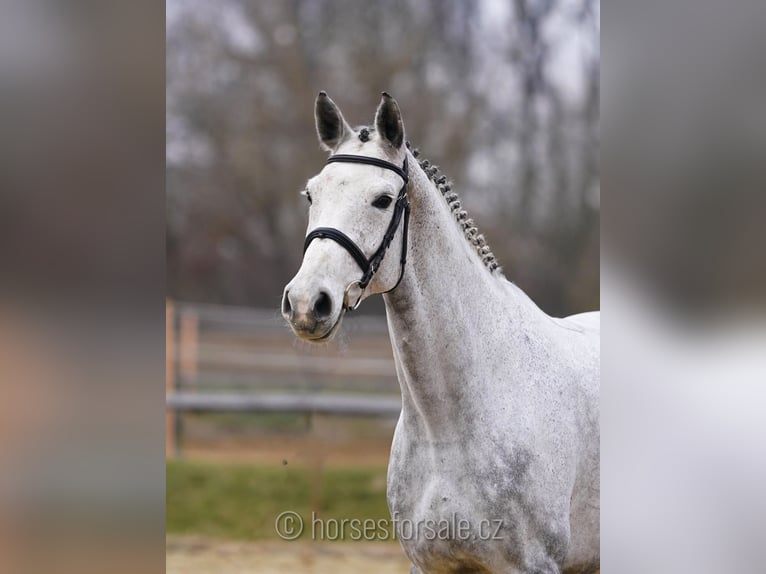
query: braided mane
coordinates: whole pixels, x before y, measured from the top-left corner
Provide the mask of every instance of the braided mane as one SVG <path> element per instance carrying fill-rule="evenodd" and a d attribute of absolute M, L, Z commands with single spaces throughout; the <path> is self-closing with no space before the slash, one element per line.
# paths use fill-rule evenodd
<path fill-rule="evenodd" d="M 406 146 L 418 161 L 421 168 L 441 193 L 450 208 L 457 223 L 463 231 L 466 239 L 472 244 L 484 264 L 492 273 L 502 274 L 502 270 L 485 239 L 484 235 L 479 233 L 473 219 L 469 218 L 467 212 L 463 209 L 457 193 L 452 190 L 452 182 L 447 180 L 446 176 L 439 174 L 439 169 L 429 161 L 419 159 L 420 151 L 412 146 L 408 140 Z"/>

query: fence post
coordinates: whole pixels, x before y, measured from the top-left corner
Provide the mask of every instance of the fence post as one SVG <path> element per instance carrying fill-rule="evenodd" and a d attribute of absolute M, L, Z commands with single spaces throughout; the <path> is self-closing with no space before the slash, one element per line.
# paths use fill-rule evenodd
<path fill-rule="evenodd" d="M 180 369 L 181 381 L 184 386 L 193 385 L 197 382 L 198 366 L 199 342 L 199 319 L 197 314 L 193 311 L 187 309 L 182 312 L 180 322 Z"/>
<path fill-rule="evenodd" d="M 174 392 L 176 375 L 175 370 L 175 319 L 174 304 L 171 299 L 166 299 L 166 397 Z M 176 421 L 178 416 L 173 409 L 166 407 L 166 428 L 165 432 L 166 452 L 166 457 L 174 457 L 177 453 Z"/>
<path fill-rule="evenodd" d="M 196 385 L 198 372 L 199 338 L 199 317 L 195 311 L 185 308 L 180 315 L 178 351 L 179 373 L 176 383 L 187 387 Z M 183 447 L 183 419 L 181 415 L 177 415 L 175 421 L 175 450 L 176 456 L 181 456 Z"/>

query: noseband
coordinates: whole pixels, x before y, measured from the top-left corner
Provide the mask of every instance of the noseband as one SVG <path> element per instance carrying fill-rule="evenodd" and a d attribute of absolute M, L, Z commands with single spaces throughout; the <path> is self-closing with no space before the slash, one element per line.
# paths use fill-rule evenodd
<path fill-rule="evenodd" d="M 384 293 L 392 291 L 399 285 L 402 279 L 406 262 L 409 212 L 410 208 L 407 194 L 408 176 L 408 164 L 406 156 L 402 168 L 387 161 L 372 157 L 339 154 L 330 157 L 326 163 L 343 162 L 365 164 L 383 168 L 394 172 L 401 177 L 404 183 L 399 192 L 394 205 L 394 211 L 391 220 L 379 246 L 370 258 L 367 258 L 355 242 L 338 229 L 326 227 L 316 228 L 307 235 L 304 245 L 304 254 L 313 240 L 319 238 L 333 240 L 343 247 L 356 261 L 363 273 L 360 279 L 352 281 L 345 289 L 343 304 L 347 310 L 355 310 L 359 305 L 366 288 L 379 269 L 386 252 L 392 242 L 403 216 L 403 230 L 399 277 L 395 285 Z M 356 302 L 352 305 L 348 301 L 349 291 L 356 284 L 361 290 Z"/>

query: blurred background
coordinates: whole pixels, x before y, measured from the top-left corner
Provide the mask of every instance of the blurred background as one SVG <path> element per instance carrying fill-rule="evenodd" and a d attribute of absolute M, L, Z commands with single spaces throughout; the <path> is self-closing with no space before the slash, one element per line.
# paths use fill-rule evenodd
<path fill-rule="evenodd" d="M 452 179 L 464 205 L 486 235 L 506 273 L 551 315 L 563 315 L 599 308 L 599 3 L 594 0 L 520 0 L 516 1 L 392 0 L 371 3 L 346 0 L 223 0 L 219 2 L 167 0 L 167 200 L 168 390 L 172 410 L 168 422 L 168 497 L 169 567 L 185 572 L 217 554 L 225 540 L 241 565 L 248 565 L 247 543 L 266 544 L 277 538 L 272 522 L 283 509 L 340 518 L 386 518 L 385 469 L 400 400 L 381 299 L 365 303 L 359 315 L 345 322 L 340 339 L 318 348 L 297 342 L 277 312 L 282 289 L 300 266 L 307 216 L 306 200 L 298 195 L 306 180 L 320 171 L 326 158 L 316 139 L 312 109 L 317 92 L 327 90 L 353 125 L 371 123 L 382 90 L 390 92 L 401 105 L 408 139 Z M 404 571 L 406 567 L 396 544 L 337 544 L 326 554 L 314 548 L 291 571 Z M 275 562 L 298 553 L 301 541 L 258 551 Z"/>

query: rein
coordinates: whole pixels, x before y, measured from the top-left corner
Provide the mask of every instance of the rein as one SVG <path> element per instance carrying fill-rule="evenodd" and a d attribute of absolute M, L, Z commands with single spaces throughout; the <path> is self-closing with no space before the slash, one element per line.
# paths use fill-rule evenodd
<path fill-rule="evenodd" d="M 406 262 L 408 231 L 408 224 L 410 208 L 407 192 L 407 186 L 409 181 L 408 170 L 408 164 L 406 156 L 401 168 L 394 164 L 374 157 L 340 154 L 331 156 L 327 161 L 328 164 L 338 162 L 365 164 L 383 168 L 392 171 L 401 177 L 404 183 L 399 192 L 394 205 L 394 211 L 391 220 L 380 244 L 371 257 L 367 258 L 364 253 L 352 239 L 338 229 L 327 227 L 322 227 L 312 230 L 306 237 L 304 245 L 304 254 L 313 240 L 318 238 L 333 240 L 344 248 L 354 259 L 362 271 L 362 275 L 360 279 L 352 281 L 345 289 L 343 305 L 346 310 L 355 310 L 361 302 L 364 291 L 380 267 L 385 254 L 393 239 L 403 217 L 403 230 L 399 277 L 395 285 L 384 293 L 392 291 L 399 285 L 402 279 Z M 353 305 L 348 302 L 349 291 L 356 284 L 361 290 L 357 299 Z"/>

